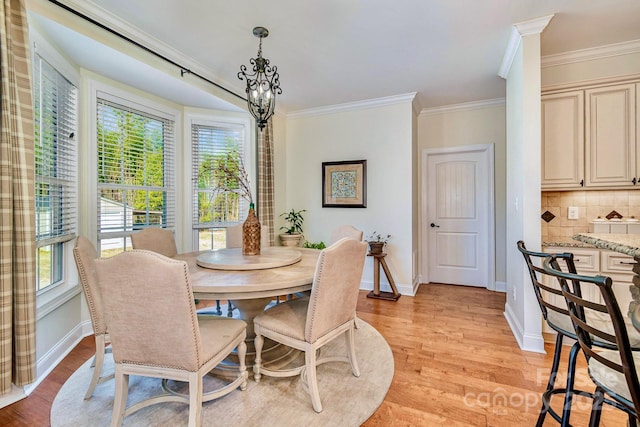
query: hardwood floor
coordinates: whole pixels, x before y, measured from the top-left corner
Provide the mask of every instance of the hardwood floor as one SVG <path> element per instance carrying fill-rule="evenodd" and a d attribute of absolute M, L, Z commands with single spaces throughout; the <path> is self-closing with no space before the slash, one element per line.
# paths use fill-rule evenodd
<path fill-rule="evenodd" d="M 416 297 L 402 297 L 396 302 L 368 299 L 365 291 L 361 291 L 358 303 L 358 317 L 375 327 L 387 340 L 394 354 L 395 371 L 393 381 L 384 402 L 363 426 L 367 427 L 392 426 L 534 426 L 539 412 L 540 394 L 545 388 L 554 347 L 548 343 L 546 355 L 520 351 L 503 315 L 505 295 L 476 288 L 435 284 L 422 285 Z M 59 389 L 70 375 L 94 353 L 93 337 L 86 337 L 54 370 L 29 397 L 0 410 L 0 426 L 48 426 L 50 408 Z M 574 426 L 588 425 L 589 402 L 583 399 L 574 403 L 571 421 Z M 600 426 L 607 427 L 626 425 L 626 416 L 619 411 L 605 408 Z M 593 386 L 587 376 L 585 359 L 580 355 L 577 382 L 578 388 L 591 391 Z M 567 347 L 559 372 L 566 372 Z M 548 415 L 544 426 L 556 426 L 558 424 Z"/>

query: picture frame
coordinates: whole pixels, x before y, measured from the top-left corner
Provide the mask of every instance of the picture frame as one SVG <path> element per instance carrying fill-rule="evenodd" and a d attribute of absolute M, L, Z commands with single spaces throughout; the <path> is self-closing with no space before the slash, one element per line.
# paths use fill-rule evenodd
<path fill-rule="evenodd" d="M 366 160 L 356 160 L 352 161 L 344 161 L 322 162 L 322 207 L 366 208 Z"/>

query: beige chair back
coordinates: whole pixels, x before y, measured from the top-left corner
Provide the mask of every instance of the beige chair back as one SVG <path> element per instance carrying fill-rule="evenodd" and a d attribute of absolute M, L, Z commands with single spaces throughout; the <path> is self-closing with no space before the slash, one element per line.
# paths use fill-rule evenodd
<path fill-rule="evenodd" d="M 75 241 L 73 253 L 79 275 L 80 281 L 88 306 L 93 330 L 95 335 L 107 334 L 107 328 L 104 315 L 103 303 L 98 286 L 98 282 L 95 267 L 95 260 L 97 257 L 97 252 L 93 244 L 86 237 L 78 236 Z"/>
<path fill-rule="evenodd" d="M 226 228 L 226 248 L 242 248 L 242 224 L 237 225 L 231 226 Z M 269 230 L 268 226 L 262 224 L 261 229 L 261 248 L 265 248 L 270 247 Z"/>
<path fill-rule="evenodd" d="M 349 238 L 361 241 L 363 237 L 363 231 L 357 229 L 351 225 L 342 225 L 332 231 L 330 239 L 330 245 L 335 243 L 339 240 L 343 238 Z"/>
<path fill-rule="evenodd" d="M 305 341 L 312 343 L 336 327 L 354 318 L 361 278 L 366 255 L 367 243 L 348 238 L 343 238 L 321 252 L 316 267 L 310 298 L 305 329 Z"/>
<path fill-rule="evenodd" d="M 200 360 L 202 346 L 188 269 L 186 262 L 171 259 L 150 251 L 135 250 L 122 253 L 110 258 L 97 259 L 95 265 L 99 286 L 102 292 L 106 318 L 113 348 L 113 355 L 116 363 L 128 363 L 166 367 L 195 371 L 206 361 Z"/>
<path fill-rule="evenodd" d="M 163 255 L 169 257 L 174 257 L 178 253 L 173 232 L 170 230 L 154 227 L 150 228 L 147 228 L 131 235 L 131 240 L 133 249 L 149 250 Z"/>

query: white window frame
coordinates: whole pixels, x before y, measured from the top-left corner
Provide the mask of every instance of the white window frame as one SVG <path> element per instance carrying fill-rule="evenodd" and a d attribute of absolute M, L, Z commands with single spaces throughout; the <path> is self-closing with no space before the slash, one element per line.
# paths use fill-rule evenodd
<path fill-rule="evenodd" d="M 87 229 L 87 235 L 92 236 L 99 251 L 98 232 L 98 208 L 97 159 L 97 98 L 105 99 L 115 103 L 170 120 L 174 121 L 174 151 L 173 155 L 174 161 L 171 186 L 175 195 L 174 229 L 177 239 L 180 234 L 179 219 L 182 214 L 180 207 L 180 188 L 177 177 L 182 174 L 179 166 L 182 162 L 178 148 L 181 144 L 180 136 L 182 132 L 181 128 L 182 116 L 179 110 L 163 104 L 137 93 L 137 89 L 128 90 L 96 80 L 88 79 L 87 83 L 86 104 L 88 118 L 87 137 L 88 144 L 83 157 L 83 163 L 90 166 L 85 169 L 87 173 L 84 182 L 86 187 L 82 192 L 85 202 L 85 209 Z"/>
<path fill-rule="evenodd" d="M 219 111 L 211 111 L 205 112 L 201 111 L 186 111 L 185 116 L 183 161 L 183 176 L 187 178 L 184 187 L 182 204 L 183 208 L 182 226 L 184 231 L 185 247 L 194 251 L 198 250 L 198 229 L 193 228 L 193 211 L 195 188 L 192 179 L 194 166 L 192 160 L 193 148 L 192 131 L 192 125 L 223 127 L 230 125 L 235 127 L 241 126 L 245 135 L 244 162 L 250 180 L 251 190 L 255 201 L 256 197 L 256 172 L 255 133 L 251 124 L 251 119 L 247 113 L 238 113 Z"/>
<path fill-rule="evenodd" d="M 36 316 L 38 321 L 80 293 L 81 289 L 79 285 L 78 275 L 73 256 L 74 239 L 63 243 L 62 281 L 38 292 L 36 296 Z M 78 125 L 75 141 L 79 141 L 79 132 L 82 125 L 80 113 L 80 106 L 82 95 L 80 72 L 58 52 L 32 25 L 29 30 L 33 50 L 33 54 L 37 53 L 52 66 L 78 89 L 78 93 L 76 109 Z M 76 185 L 75 191 L 77 206 L 80 195 L 78 186 Z M 80 144 L 76 144 L 76 166 L 79 160 L 78 152 Z M 76 235 L 80 218 L 79 214 L 76 218 Z M 78 177 L 79 171 L 77 166 L 76 175 Z"/>

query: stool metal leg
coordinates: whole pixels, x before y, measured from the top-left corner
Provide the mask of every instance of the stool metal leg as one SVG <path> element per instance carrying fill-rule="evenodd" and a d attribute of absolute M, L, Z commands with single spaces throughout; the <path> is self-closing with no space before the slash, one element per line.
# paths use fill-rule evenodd
<path fill-rule="evenodd" d="M 575 379 L 575 373 L 577 360 L 577 356 L 580 349 L 580 346 L 578 342 L 575 342 L 571 349 L 569 357 L 568 366 L 568 373 L 566 387 L 565 398 L 563 410 L 562 420 L 561 427 L 570 427 L 569 421 L 571 409 L 573 394 L 573 390 Z"/>
<path fill-rule="evenodd" d="M 601 387 L 596 387 L 596 389 L 593 401 L 591 415 L 590 413 L 589 427 L 595 427 L 599 426 L 602 408 L 602 406 L 604 399 L 604 391 Z"/>
<path fill-rule="evenodd" d="M 543 395 L 543 399 L 542 406 L 538 419 L 536 423 L 536 427 L 542 427 L 545 418 L 548 411 L 548 404 L 551 402 L 545 402 L 544 395 L 548 392 L 553 389 L 557 375 L 560 359 L 562 348 L 562 344 L 564 336 L 562 334 L 558 333 L 556 337 L 556 341 L 555 345 L 554 354 L 551 371 L 549 378 L 547 387 Z"/>

